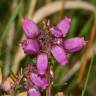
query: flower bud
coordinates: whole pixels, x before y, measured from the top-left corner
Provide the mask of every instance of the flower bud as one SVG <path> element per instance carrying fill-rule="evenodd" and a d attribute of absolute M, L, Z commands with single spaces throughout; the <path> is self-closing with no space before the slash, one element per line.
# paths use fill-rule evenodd
<path fill-rule="evenodd" d="M 48 86 L 48 82 L 46 78 L 41 76 L 34 73 L 33 72 L 30 76 L 30 78 L 33 84 L 34 84 L 39 87 L 44 89 Z"/>
<path fill-rule="evenodd" d="M 51 52 L 53 56 L 60 65 L 65 65 L 68 61 L 68 59 L 65 51 L 63 47 L 57 45 L 53 45 L 51 51 Z"/>
<path fill-rule="evenodd" d="M 38 27 L 32 20 L 28 19 L 24 19 L 22 22 L 22 26 L 26 37 L 30 39 L 30 38 L 34 38 L 38 36 L 40 32 L 39 28 Z"/>
<path fill-rule="evenodd" d="M 67 17 L 64 18 L 64 19 L 60 21 L 57 25 L 57 28 L 60 29 L 63 35 L 64 38 L 68 32 L 70 28 L 70 25 L 71 19 Z"/>
<path fill-rule="evenodd" d="M 38 55 L 37 60 L 37 66 L 38 74 L 45 74 L 46 71 L 48 67 L 48 57 L 46 53 L 42 53 Z"/>
<path fill-rule="evenodd" d="M 29 88 L 28 95 L 29 96 L 41 96 L 40 92 L 34 88 L 30 89 Z"/>
<path fill-rule="evenodd" d="M 84 38 L 79 37 L 75 37 L 64 41 L 64 48 L 69 52 L 74 52 L 78 51 L 86 45 L 86 40 L 85 42 Z"/>
<path fill-rule="evenodd" d="M 25 39 L 27 40 L 23 40 L 20 44 L 24 52 L 25 53 L 29 55 L 33 55 L 38 53 L 40 49 L 40 45 L 38 41 L 39 40 Z"/>

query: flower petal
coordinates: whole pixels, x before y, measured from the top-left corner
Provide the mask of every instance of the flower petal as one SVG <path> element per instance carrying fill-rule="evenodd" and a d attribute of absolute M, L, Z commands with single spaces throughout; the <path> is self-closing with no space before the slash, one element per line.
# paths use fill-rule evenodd
<path fill-rule="evenodd" d="M 62 65 L 65 65 L 68 61 L 68 60 L 65 50 L 64 51 L 63 47 L 57 45 L 53 45 L 51 51 L 52 54 L 56 60 L 56 61 Z"/>
<path fill-rule="evenodd" d="M 41 76 L 34 73 L 33 72 L 30 76 L 31 81 L 37 86 L 43 88 L 44 89 L 48 86 L 48 82 L 46 78 L 45 77 L 41 77 Z"/>
<path fill-rule="evenodd" d="M 34 88 L 30 89 L 29 88 L 28 95 L 29 96 L 41 96 L 40 92 Z"/>
<path fill-rule="evenodd" d="M 84 38 L 79 37 L 75 37 L 70 39 L 69 39 L 65 41 L 64 42 L 64 48 L 69 52 L 74 52 L 78 51 L 86 45 L 86 40 L 85 42 Z"/>
<path fill-rule="evenodd" d="M 28 19 L 24 19 L 23 21 L 22 19 L 22 26 L 25 34 L 27 38 L 34 38 L 38 36 L 40 32 L 39 28 L 38 27 L 32 20 Z"/>
<path fill-rule="evenodd" d="M 48 57 L 46 53 L 42 53 L 38 55 L 37 60 L 37 69 L 39 74 L 45 74 L 46 71 L 48 67 Z"/>
<path fill-rule="evenodd" d="M 20 44 L 22 48 L 24 51 L 24 53 L 31 55 L 39 53 L 40 47 L 39 41 L 38 40 L 26 39 L 27 40 L 23 40 Z"/>
<path fill-rule="evenodd" d="M 70 26 L 71 19 L 67 17 L 66 17 L 61 21 L 59 21 L 61 22 L 57 24 L 57 28 L 60 29 L 63 34 L 63 37 L 65 37 L 69 30 Z"/>
<path fill-rule="evenodd" d="M 56 27 L 52 27 L 51 30 L 52 35 L 55 37 L 63 37 L 63 35 L 61 31 L 62 30 L 60 30 Z"/>

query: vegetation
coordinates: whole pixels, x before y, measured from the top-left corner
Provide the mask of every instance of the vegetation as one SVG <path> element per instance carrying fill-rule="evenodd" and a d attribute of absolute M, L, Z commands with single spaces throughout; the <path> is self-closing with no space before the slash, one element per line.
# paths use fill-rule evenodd
<path fill-rule="evenodd" d="M 53 66 L 54 76 L 53 81 L 54 81 L 51 87 L 51 96 L 96 96 L 96 44 L 96 0 L 45 0 L 0 0 L 0 96 L 4 95 L 3 96 L 7 96 L 4 94 L 9 94 L 11 96 L 27 96 L 26 90 L 24 88 L 22 77 L 28 63 L 29 64 L 34 64 L 35 60 L 33 55 L 31 58 L 23 52 L 19 45 L 20 43 L 25 37 L 23 33 L 22 27 L 22 23 L 21 23 L 24 18 L 29 18 L 36 22 L 38 26 L 40 26 L 41 29 L 43 25 L 42 21 L 45 19 L 49 19 L 53 25 L 55 25 L 66 16 L 70 17 L 72 21 L 71 22 L 71 27 L 69 32 L 66 38 L 76 37 L 74 36 L 84 37 L 87 42 L 86 46 L 81 50 L 78 52 L 73 53 L 68 55 L 69 59 L 69 62 L 64 66 L 63 67 L 58 65 L 56 61 L 52 58 L 51 62 Z M 9 82 L 14 83 L 19 86 L 14 87 L 12 91 L 10 92 L 6 92 L 3 87 L 2 89 L 2 84 L 8 85 L 11 83 Z M 50 96 L 44 92 L 42 90 L 42 96 Z M 17 80 L 20 82 L 16 82 Z"/>

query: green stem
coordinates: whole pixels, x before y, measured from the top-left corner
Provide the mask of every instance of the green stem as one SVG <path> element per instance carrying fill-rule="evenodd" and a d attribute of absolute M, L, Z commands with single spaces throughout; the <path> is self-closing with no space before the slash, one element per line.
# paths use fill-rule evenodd
<path fill-rule="evenodd" d="M 90 65 L 88 71 L 88 72 L 84 86 L 84 90 L 83 88 L 81 96 L 84 96 L 87 86 L 90 75 L 92 67 L 93 61 L 93 56 L 91 59 Z"/>

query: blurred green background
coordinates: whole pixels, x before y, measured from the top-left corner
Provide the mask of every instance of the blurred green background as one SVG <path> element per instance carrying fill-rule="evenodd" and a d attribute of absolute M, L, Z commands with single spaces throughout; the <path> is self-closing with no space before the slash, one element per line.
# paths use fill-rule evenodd
<path fill-rule="evenodd" d="M 79 52 L 72 54 L 69 55 L 69 63 L 63 67 L 58 66 L 57 62 L 53 61 L 52 59 L 53 69 L 55 74 L 54 83 L 52 87 L 52 92 L 53 96 L 96 96 L 96 0 L 46 0 L 0 0 L 0 66 L 1 74 L 3 74 L 3 78 L 2 79 L 4 80 L 13 73 L 16 74 L 22 69 L 26 66 L 26 64 L 34 62 L 34 59 L 31 59 L 23 53 L 22 49 L 19 47 L 19 43 L 24 37 L 24 35 L 21 26 L 21 21 L 22 19 L 27 17 L 33 19 L 42 29 L 42 19 L 45 18 L 50 19 L 51 23 L 55 26 L 60 20 L 64 18 L 64 16 L 68 16 L 72 19 L 70 31 L 67 36 L 66 38 L 68 38 L 76 36 L 82 36 L 84 37 L 86 41 L 88 41 L 87 45 Z"/>

